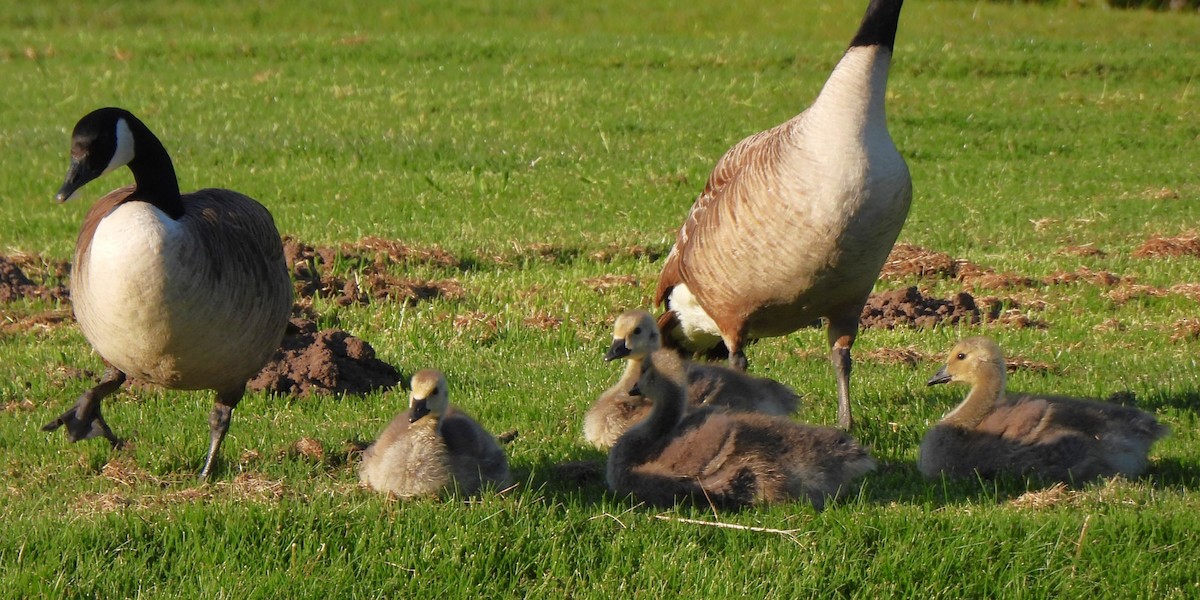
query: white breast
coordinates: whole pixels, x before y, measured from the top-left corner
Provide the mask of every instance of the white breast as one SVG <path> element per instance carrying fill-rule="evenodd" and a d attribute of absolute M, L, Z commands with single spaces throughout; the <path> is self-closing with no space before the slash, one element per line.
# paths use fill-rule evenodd
<path fill-rule="evenodd" d="M 86 337 L 100 355 L 130 376 L 173 389 L 212 389 L 223 391 L 239 389 L 257 371 L 278 346 L 278 330 L 261 326 L 264 313 L 256 286 L 245 280 L 255 270 L 227 268 L 219 282 L 201 272 L 209 262 L 205 247 L 183 223 L 175 221 L 147 202 L 124 202 L 99 222 L 81 271 L 75 273 L 72 288 L 76 316 Z"/>

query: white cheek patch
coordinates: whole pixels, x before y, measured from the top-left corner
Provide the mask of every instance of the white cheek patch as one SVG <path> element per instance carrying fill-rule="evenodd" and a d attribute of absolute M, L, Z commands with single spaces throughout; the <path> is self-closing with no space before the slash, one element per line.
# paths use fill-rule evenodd
<path fill-rule="evenodd" d="M 133 159 L 134 155 L 135 143 L 126 120 L 124 118 L 117 120 L 116 131 L 116 148 L 112 158 L 103 173 L 106 174 L 116 169 L 126 165 Z"/>

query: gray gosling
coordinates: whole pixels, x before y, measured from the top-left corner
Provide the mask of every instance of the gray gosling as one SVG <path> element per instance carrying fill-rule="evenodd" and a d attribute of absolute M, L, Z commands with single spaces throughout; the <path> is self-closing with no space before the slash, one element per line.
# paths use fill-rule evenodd
<path fill-rule="evenodd" d="M 918 465 L 925 477 L 993 477 L 1003 472 L 1075 484 L 1118 474 L 1135 478 L 1146 470 L 1149 447 L 1169 431 L 1154 416 L 1135 408 L 1091 400 L 1058 396 L 1007 393 L 1005 359 L 998 345 L 987 337 L 964 338 L 951 350 L 946 364 L 928 382 L 929 386 L 957 381 L 972 386 L 965 399 L 927 432 L 920 447 Z"/>
<path fill-rule="evenodd" d="M 619 380 L 599 396 L 585 415 L 584 438 L 598 449 L 607 449 L 630 427 L 648 416 L 653 406 L 653 401 L 641 395 L 631 395 L 629 391 L 639 379 L 643 359 L 654 353 L 671 351 L 662 349 L 661 336 L 653 315 L 643 310 L 632 310 L 619 315 L 614 324 L 614 339 L 605 356 L 606 362 L 625 357 L 626 367 Z M 787 386 L 768 378 L 754 377 L 721 365 L 695 363 L 685 362 L 688 384 L 688 410 L 704 406 L 716 406 L 735 411 L 751 411 L 771 415 L 790 415 L 798 409 L 799 396 Z"/>
<path fill-rule="evenodd" d="M 216 400 L 209 418 L 210 431 L 209 450 L 199 477 L 209 477 L 246 384 L 280 347 L 292 305 L 292 285 L 284 259 L 281 238 L 267 209 L 251 198 L 228 189 L 205 189 L 181 195 L 170 156 L 149 128 L 127 110 L 103 107 L 81 118 L 72 133 L 70 166 L 56 200 L 64 203 L 88 182 L 125 165 L 132 172 L 135 184 L 112 191 L 94 203 L 84 219 L 76 244 L 70 284 L 72 307 L 83 334 L 107 366 L 101 381 L 80 397 L 72 408 L 41 428 L 47 432 L 63 427 L 70 442 L 103 436 L 115 447 L 123 444 L 101 416 L 102 399 L 117 391 L 128 377 L 173 390 L 216 390 Z"/>
<path fill-rule="evenodd" d="M 724 509 L 736 509 L 755 504 L 806 499 L 819 511 L 828 499 L 846 490 L 854 479 L 874 469 L 877 462 L 850 435 L 838 429 L 800 424 L 783 417 L 728 411 L 705 407 L 685 415 L 688 394 L 683 360 L 671 352 L 653 354 L 642 362 L 640 376 L 634 392 L 652 398 L 655 406 L 648 417 L 625 432 L 611 448 L 607 465 L 607 482 L 612 491 L 655 506 L 669 507 L 683 500 Z"/>
<path fill-rule="evenodd" d="M 653 303 L 666 309 L 658 321 L 669 345 L 715 357 L 728 353 L 730 365 L 744 371 L 748 363 L 743 349 L 750 340 L 784 335 L 826 320 L 830 357 L 837 381 L 839 426 L 848 430 L 852 424 L 850 401 L 851 349 L 857 336 L 861 312 L 906 218 L 913 194 L 910 174 L 889 133 L 885 111 L 886 89 L 902 0 L 870 0 L 858 31 L 811 106 L 789 121 L 751 136 L 734 145 L 719 160 L 679 230 L 658 281 Z"/>
<path fill-rule="evenodd" d="M 511 480 L 506 456 L 493 436 L 468 415 L 449 404 L 447 384 L 443 374 L 436 370 L 422 370 L 413 375 L 411 383 L 410 408 L 398 415 L 382 430 L 377 439 L 364 453 L 359 468 L 360 481 L 378 492 L 389 493 L 401 498 L 427 497 L 457 492 L 466 495 L 476 494 L 485 486 L 505 487 Z"/>

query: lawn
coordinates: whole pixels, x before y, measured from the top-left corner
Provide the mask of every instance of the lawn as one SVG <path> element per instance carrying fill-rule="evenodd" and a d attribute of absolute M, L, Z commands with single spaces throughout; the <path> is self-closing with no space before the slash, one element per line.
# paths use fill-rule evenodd
<path fill-rule="evenodd" d="M 399 597 L 436 596 L 634 597 L 1196 597 L 1200 583 L 1200 434 L 1200 313 L 1199 16 L 1087 7 L 911 0 L 902 14 L 889 86 L 889 128 L 912 173 L 915 200 L 899 242 L 918 256 L 959 266 L 922 275 L 896 268 L 876 285 L 879 292 L 915 286 L 931 299 L 966 292 L 996 313 L 982 322 L 864 329 L 855 347 L 855 434 L 882 463 L 853 494 L 819 513 L 802 502 L 717 514 L 701 506 L 659 511 L 607 493 L 601 481 L 566 477 L 562 464 L 604 459 L 581 439 L 582 414 L 620 369 L 602 360 L 615 314 L 649 304 L 662 259 L 715 161 L 737 140 L 792 117 L 812 100 L 856 29 L 865 1 L 604 2 L 356 2 L 69 3 L 6 2 L 0 20 L 0 255 L 32 257 L 34 280 L 57 284 L 90 201 L 132 180 L 126 170 L 111 173 L 62 206 L 52 200 L 66 170 L 71 126 L 92 108 L 118 104 L 140 116 L 171 151 L 182 189 L 228 186 L 263 201 L 283 234 L 316 246 L 338 246 L 373 237 L 405 243 L 418 257 L 386 266 L 391 276 L 455 285 L 457 291 L 418 301 L 313 302 L 320 326 L 344 328 L 405 374 L 433 366 L 447 373 L 452 399 L 496 433 L 516 432 L 506 448 L 518 485 L 470 500 L 395 502 L 358 488 L 352 449 L 369 440 L 408 402 L 402 389 L 339 397 L 248 396 L 237 409 L 214 481 L 199 484 L 212 394 L 129 388 L 105 403 L 107 421 L 130 445 L 118 453 L 97 439 L 77 444 L 39 430 L 93 383 L 102 366 L 59 299 L 24 299 L 0 304 L 0 506 L 0 597 Z M 1026 480 L 926 482 L 914 468 L 921 435 L 966 392 L 955 386 L 924 387 L 955 340 L 968 335 L 994 336 L 1018 364 L 1010 388 L 1105 398 L 1119 392 L 1172 427 L 1143 478 L 1050 490 Z M 822 330 L 810 329 L 749 347 L 751 367 L 804 393 L 804 421 L 833 424 L 836 393 Z M 363 265 L 344 260 L 330 267 L 352 279 Z M 437 249 L 450 260 L 424 260 Z"/>

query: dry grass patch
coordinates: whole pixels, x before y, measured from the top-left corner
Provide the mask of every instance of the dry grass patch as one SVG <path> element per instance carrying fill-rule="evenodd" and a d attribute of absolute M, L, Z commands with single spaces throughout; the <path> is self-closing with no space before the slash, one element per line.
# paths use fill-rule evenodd
<path fill-rule="evenodd" d="M 582 283 L 597 293 L 602 295 L 615 288 L 622 287 L 638 287 L 640 283 L 639 279 L 633 275 L 609 275 L 583 279 Z"/>

